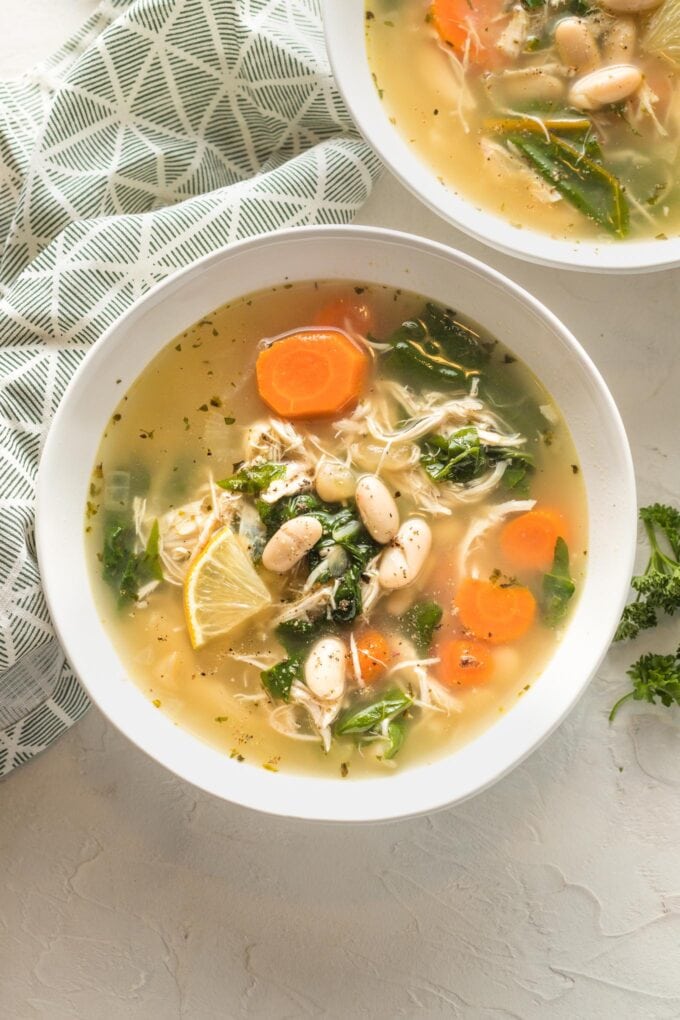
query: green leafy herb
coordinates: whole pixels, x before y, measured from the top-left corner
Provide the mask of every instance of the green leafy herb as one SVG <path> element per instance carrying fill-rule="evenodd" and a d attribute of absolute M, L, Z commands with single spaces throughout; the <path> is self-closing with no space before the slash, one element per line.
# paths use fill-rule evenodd
<path fill-rule="evenodd" d="M 389 740 L 389 745 L 382 755 L 385 759 L 390 760 L 394 758 L 400 750 L 405 738 L 406 732 L 406 726 L 403 718 L 395 718 L 388 723 L 387 732 L 387 736 Z"/>
<path fill-rule="evenodd" d="M 310 620 L 302 617 L 298 617 L 281 623 L 276 628 L 276 636 L 285 649 L 289 656 L 294 656 L 304 651 L 322 635 L 331 632 L 333 628 L 326 619 Z"/>
<path fill-rule="evenodd" d="M 412 705 L 412 699 L 400 689 L 395 688 L 376 701 L 368 705 L 351 708 L 340 716 L 335 726 L 335 731 L 338 735 L 357 734 L 367 733 L 377 727 L 386 719 L 392 719 L 399 715 Z"/>
<path fill-rule="evenodd" d="M 508 463 L 506 485 L 518 492 L 527 490 L 529 473 L 533 470 L 533 459 L 530 455 L 515 448 L 488 445 L 481 440 L 478 430 L 472 425 L 458 430 L 447 437 L 434 433 L 427 436 L 421 441 L 421 464 L 428 475 L 435 482 L 448 481 L 465 484 L 479 477 L 495 464 L 502 460 Z"/>
<path fill-rule="evenodd" d="M 676 704 L 680 705 L 680 649 L 673 654 L 663 655 L 650 653 L 641 656 L 630 668 L 627 672 L 634 688 L 616 702 L 609 715 L 609 722 L 613 721 L 621 706 L 629 700 L 644 701 L 655 705 L 657 699 L 666 707 Z"/>
<path fill-rule="evenodd" d="M 268 537 L 274 534 L 283 523 L 303 514 L 311 514 L 324 509 L 329 504 L 323 504 L 321 500 L 313 494 L 301 494 L 295 496 L 282 498 L 274 503 L 268 503 L 261 499 L 256 499 L 255 505 L 259 515 L 267 530 Z"/>
<path fill-rule="evenodd" d="M 385 370 L 415 383 L 429 384 L 437 387 L 450 386 L 460 387 L 469 377 L 478 375 L 481 368 L 488 359 L 488 353 L 473 330 L 458 320 L 453 311 L 428 303 L 418 318 L 404 322 L 389 338 L 391 349 L 385 357 Z"/>
<path fill-rule="evenodd" d="M 137 600 L 140 588 L 153 580 L 163 581 L 163 573 L 159 553 L 159 526 L 157 520 L 153 523 L 145 550 L 136 552 L 137 539 L 131 516 L 110 511 L 105 519 L 102 561 L 104 578 L 117 593 L 120 605 Z"/>
<path fill-rule="evenodd" d="M 680 512 L 674 508 L 663 504 L 654 504 L 640 509 L 639 514 L 647 536 L 650 548 L 650 555 L 643 574 L 633 576 L 631 584 L 637 595 L 636 601 L 626 606 L 615 636 L 615 640 L 635 638 L 641 630 L 657 626 L 659 610 L 672 616 L 680 607 Z M 661 546 L 666 543 L 666 550 Z"/>
<path fill-rule="evenodd" d="M 303 681 L 303 662 L 300 656 L 295 655 L 280 662 L 268 669 L 261 672 L 260 676 L 262 684 L 269 694 L 276 700 L 289 701 L 292 683 L 296 680 Z"/>
<path fill-rule="evenodd" d="M 360 581 L 363 568 L 360 563 L 354 563 L 344 573 L 336 589 L 334 597 L 334 607 L 331 611 L 331 618 L 338 623 L 348 623 L 354 620 L 362 611 L 362 599 Z"/>
<path fill-rule="evenodd" d="M 400 621 L 401 628 L 404 634 L 413 644 L 419 656 L 424 656 L 428 652 L 432 643 L 434 633 L 441 621 L 443 613 L 442 607 L 436 601 L 422 601 L 414 604 L 401 616 Z"/>
<path fill-rule="evenodd" d="M 545 622 L 551 627 L 556 627 L 562 622 L 567 613 L 570 601 L 575 591 L 575 585 L 570 573 L 568 545 L 561 536 L 556 540 L 553 563 L 551 571 L 544 575 L 542 587 L 543 601 L 542 609 Z"/>
<path fill-rule="evenodd" d="M 272 482 L 285 476 L 286 470 L 285 463 L 264 462 L 243 466 L 232 476 L 217 482 L 219 486 L 229 491 L 256 495 L 268 487 Z"/>
<path fill-rule="evenodd" d="M 579 149 L 551 132 L 549 139 L 525 132 L 515 132 L 508 135 L 507 140 L 526 161 L 573 206 L 615 236 L 622 238 L 628 233 L 629 219 L 628 204 L 620 183 L 617 178 Z"/>

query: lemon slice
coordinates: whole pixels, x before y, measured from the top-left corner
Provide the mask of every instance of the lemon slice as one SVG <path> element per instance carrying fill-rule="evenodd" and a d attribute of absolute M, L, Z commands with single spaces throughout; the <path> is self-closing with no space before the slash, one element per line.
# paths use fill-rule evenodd
<path fill-rule="evenodd" d="M 212 639 L 226 634 L 271 603 L 271 595 L 255 570 L 246 552 L 230 527 L 225 526 L 214 534 L 191 565 L 184 584 L 184 610 L 190 638 L 194 648 L 200 648 Z"/>

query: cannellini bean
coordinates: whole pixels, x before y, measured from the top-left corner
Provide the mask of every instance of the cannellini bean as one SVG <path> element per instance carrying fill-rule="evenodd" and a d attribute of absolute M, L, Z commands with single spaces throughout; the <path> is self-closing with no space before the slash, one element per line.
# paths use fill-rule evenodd
<path fill-rule="evenodd" d="M 366 528 L 375 541 L 384 544 L 391 541 L 396 535 L 399 528 L 399 512 L 395 501 L 385 484 L 376 475 L 366 475 L 359 479 L 356 487 L 355 498 L 359 513 Z"/>
<path fill-rule="evenodd" d="M 277 573 L 284 573 L 291 569 L 316 543 L 322 536 L 322 527 L 318 520 L 310 516 L 303 515 L 286 522 L 279 528 L 266 545 L 262 554 L 262 563 L 265 568 Z"/>
<path fill-rule="evenodd" d="M 378 575 L 380 584 L 384 589 L 392 590 L 404 587 L 413 582 L 421 571 L 431 548 L 432 540 L 430 527 L 424 519 L 415 517 L 409 519 L 401 525 L 393 542 L 382 554 L 379 564 Z"/>
<path fill-rule="evenodd" d="M 601 68 L 577 80 L 572 87 L 569 94 L 569 103 L 577 108 L 585 110 L 593 110 L 609 104 L 620 102 L 635 92 L 642 82 L 642 74 L 636 66 L 629 64 L 619 64 Z"/>
<path fill-rule="evenodd" d="M 602 0 L 602 6 L 611 11 L 618 14 L 636 14 L 649 11 L 659 6 L 662 0 Z"/>
<path fill-rule="evenodd" d="M 599 65 L 599 58 L 598 47 L 587 23 L 583 19 L 575 17 L 568 17 L 559 22 L 554 33 L 555 41 L 561 62 L 568 67 L 582 73 L 591 71 Z"/>
<path fill-rule="evenodd" d="M 604 59 L 608 63 L 613 64 L 624 63 L 631 60 L 635 53 L 637 38 L 637 30 L 636 23 L 633 18 L 617 18 L 605 38 L 603 50 Z"/>
<path fill-rule="evenodd" d="M 558 77 L 539 68 L 528 68 L 517 71 L 507 72 L 501 80 L 504 89 L 508 97 L 515 101 L 527 102 L 534 101 L 546 102 L 558 100 L 563 96 L 565 89 L 564 82 Z"/>
<path fill-rule="evenodd" d="M 338 462 L 322 461 L 317 470 L 315 478 L 315 488 L 320 498 L 327 502 L 341 502 L 352 497 L 355 490 L 355 482 L 351 469 L 346 465 Z"/>
<path fill-rule="evenodd" d="M 304 677 L 306 685 L 315 697 L 328 701 L 336 701 L 341 698 L 344 692 L 347 663 L 347 650 L 343 641 L 336 637 L 327 637 L 319 640 L 312 648 L 304 664 Z"/>

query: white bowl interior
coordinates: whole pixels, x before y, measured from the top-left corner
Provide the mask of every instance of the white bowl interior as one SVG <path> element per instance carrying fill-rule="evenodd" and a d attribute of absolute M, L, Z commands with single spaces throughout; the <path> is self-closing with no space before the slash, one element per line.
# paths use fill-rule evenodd
<path fill-rule="evenodd" d="M 277 814 L 324 820 L 378 820 L 428 811 L 466 797 L 490 784 L 530 752 L 560 721 L 579 696 L 606 651 L 627 593 L 635 542 L 635 490 L 629 448 L 618 413 L 598 372 L 567 330 L 532 297 L 483 264 L 435 243 L 389 231 L 355 227 L 300 229 L 243 242 L 208 257 L 158 286 L 110 329 L 90 353 L 70 384 L 47 439 L 38 480 L 37 544 L 42 575 L 52 617 L 71 663 L 97 705 L 119 729 L 151 756 L 187 780 L 230 801 Z M 591 558 L 583 591 L 563 641 L 542 676 L 515 708 L 476 740 L 448 758 L 385 778 L 352 781 L 271 772 L 232 760 L 177 726 L 155 709 L 130 679 L 99 619 L 91 593 L 85 555 L 83 513 L 92 468 L 102 433 L 120 396 L 153 357 L 176 334 L 225 301 L 282 282 L 282 266 L 287 280 L 346 278 L 403 287 L 464 311 L 509 345 L 546 384 L 563 411 L 578 450 L 588 495 Z"/>
<path fill-rule="evenodd" d="M 395 176 L 434 211 L 474 238 L 506 253 L 545 265 L 601 272 L 639 272 L 666 269 L 680 264 L 680 238 L 604 243 L 557 240 L 526 227 L 520 228 L 489 212 L 484 211 L 442 185 L 436 174 L 405 140 L 389 119 L 384 103 L 380 100 L 372 77 L 365 44 L 365 0 L 322 0 L 327 47 L 335 78 L 357 127 Z"/>

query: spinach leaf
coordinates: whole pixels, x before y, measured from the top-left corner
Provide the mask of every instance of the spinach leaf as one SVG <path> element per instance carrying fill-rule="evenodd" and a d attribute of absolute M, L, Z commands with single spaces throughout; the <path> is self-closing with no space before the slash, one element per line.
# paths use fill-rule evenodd
<path fill-rule="evenodd" d="M 137 600 L 140 588 L 152 580 L 163 581 L 163 574 L 159 551 L 160 534 L 158 520 L 153 522 L 145 550 L 136 553 L 136 535 L 131 515 L 114 512 L 106 514 L 104 526 L 104 539 L 102 559 L 102 574 L 105 580 L 117 593 L 119 605 Z"/>
<path fill-rule="evenodd" d="M 292 683 L 296 680 L 303 681 L 303 664 L 301 656 L 294 655 L 261 672 L 260 677 L 263 686 L 274 700 L 289 701 Z"/>
<path fill-rule="evenodd" d="M 438 388 L 445 386 L 461 387 L 469 377 L 478 375 L 481 368 L 488 359 L 488 353 L 473 330 L 457 320 L 453 311 L 428 302 L 417 319 L 406 321 L 388 339 L 392 349 L 385 355 L 384 368 L 391 374 L 404 378 L 411 383 L 429 384 Z"/>
<path fill-rule="evenodd" d="M 357 708 L 351 708 L 340 716 L 335 726 L 335 732 L 339 735 L 366 733 L 378 726 L 383 721 L 399 715 L 412 705 L 412 698 L 396 687 L 378 700 L 368 705 L 361 705 Z"/>
<path fill-rule="evenodd" d="M 301 617 L 279 623 L 275 631 L 277 638 L 283 646 L 290 657 L 305 651 L 323 634 L 332 633 L 334 629 L 326 619 L 311 620 Z"/>
<path fill-rule="evenodd" d="M 394 758 L 401 748 L 405 739 L 406 731 L 405 719 L 401 718 L 396 718 L 389 722 L 387 729 L 387 735 L 389 739 L 389 744 L 383 755 L 385 759 L 390 760 Z"/>
<path fill-rule="evenodd" d="M 303 514 L 311 514 L 321 510 L 325 506 L 315 494 L 306 493 L 280 499 L 274 503 L 268 503 L 261 499 L 255 499 L 255 506 L 262 521 L 267 529 L 267 534 L 270 538 L 283 523 Z"/>
<path fill-rule="evenodd" d="M 508 134 L 507 140 L 521 156 L 573 206 L 615 236 L 622 238 L 628 233 L 629 221 L 628 204 L 621 185 L 617 178 L 587 155 L 563 139 L 552 133 L 547 139 L 524 132 Z"/>
<path fill-rule="evenodd" d="M 564 618 L 568 610 L 570 600 L 575 592 L 575 584 L 570 575 L 568 546 L 561 536 L 556 541 L 553 564 L 550 573 L 545 574 L 543 580 L 543 615 L 546 623 L 552 627 L 558 626 Z"/>
<path fill-rule="evenodd" d="M 468 482 L 481 475 L 488 467 L 488 456 L 475 427 L 469 426 L 458 430 L 448 437 L 434 434 L 425 437 L 421 445 L 421 464 L 430 478 L 437 482 L 443 481 Z"/>
<path fill-rule="evenodd" d="M 425 656 L 432 643 L 434 633 L 441 621 L 443 613 L 442 607 L 436 601 L 422 601 L 414 604 L 401 616 L 400 621 L 401 628 L 404 634 L 413 644 L 419 656 Z"/>
<path fill-rule="evenodd" d="M 337 623 L 348 623 L 354 620 L 362 611 L 362 598 L 360 586 L 360 581 L 363 568 L 360 563 L 354 563 L 345 571 L 336 589 L 334 599 L 335 606 L 331 610 L 331 618 Z"/>
<path fill-rule="evenodd" d="M 497 462 L 504 460 L 508 462 L 504 478 L 507 486 L 519 492 L 528 489 L 528 476 L 533 469 L 533 460 L 530 455 L 515 448 L 493 446 L 483 443 L 476 428 L 469 426 L 458 430 L 447 437 L 436 434 L 427 435 L 421 442 L 421 464 L 428 475 L 435 482 L 449 481 L 464 484 L 479 477 Z"/>
<path fill-rule="evenodd" d="M 230 477 L 217 482 L 219 486 L 229 491 L 250 494 L 258 494 L 269 486 L 272 482 L 285 476 L 287 466 L 283 463 L 269 462 L 242 466 L 235 474 Z"/>

